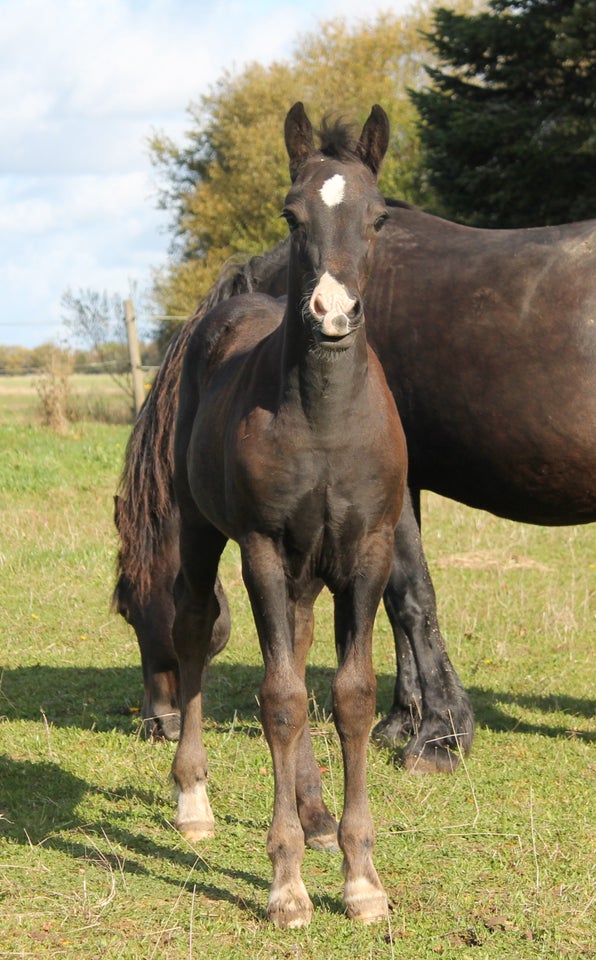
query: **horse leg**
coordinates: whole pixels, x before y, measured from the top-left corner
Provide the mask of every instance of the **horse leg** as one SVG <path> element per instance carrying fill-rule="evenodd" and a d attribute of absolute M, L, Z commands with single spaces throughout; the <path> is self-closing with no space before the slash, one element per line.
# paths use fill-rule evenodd
<path fill-rule="evenodd" d="M 394 556 L 390 578 L 384 596 L 385 605 L 394 633 L 398 669 L 393 703 L 388 715 L 373 730 L 373 740 L 393 746 L 407 737 L 413 737 L 404 749 L 403 760 L 406 768 L 420 773 L 433 772 L 452 772 L 458 764 L 457 748 L 468 754 L 472 744 L 474 721 L 470 701 L 448 657 L 438 623 L 435 594 L 422 547 L 419 522 L 408 492 L 395 536 Z"/>
<path fill-rule="evenodd" d="M 374 833 L 367 792 L 366 775 L 366 752 L 375 709 L 376 681 L 372 663 L 372 632 L 375 612 L 382 595 L 382 583 L 375 583 L 362 577 L 347 593 L 335 596 L 336 639 L 339 664 L 333 684 L 333 714 L 342 749 L 345 781 L 343 814 L 340 822 L 338 838 L 344 857 L 343 871 L 345 880 L 343 900 L 348 916 L 366 922 L 372 922 L 387 916 L 387 898 L 372 861 Z"/>
<path fill-rule="evenodd" d="M 213 835 L 214 820 L 207 794 L 207 758 L 202 737 L 202 685 L 203 671 L 208 658 L 213 629 L 221 610 L 215 589 L 217 569 L 226 538 L 213 528 L 194 523 L 182 526 L 180 541 L 181 568 L 176 580 L 174 591 L 176 609 L 173 628 L 173 637 L 179 665 L 181 712 L 181 734 L 172 767 L 172 775 L 178 790 L 178 809 L 176 826 L 189 840 L 196 841 Z"/>
<path fill-rule="evenodd" d="M 172 634 L 175 609 L 174 605 L 173 586 L 180 565 L 178 543 L 178 516 L 165 526 L 165 530 L 151 571 L 150 584 L 146 595 L 141 596 L 135 584 L 123 573 L 119 578 L 115 593 L 115 600 L 118 610 L 135 631 L 140 649 L 144 686 L 144 695 L 142 713 L 145 729 L 149 735 L 174 741 L 178 739 L 180 731 L 179 684 L 178 664 Z M 212 635 L 209 653 L 209 660 L 223 649 L 229 637 L 230 629 L 229 607 L 219 578 L 215 588 L 220 610 Z"/>
<path fill-rule="evenodd" d="M 274 771 L 274 809 L 267 844 L 267 851 L 273 867 L 273 879 L 270 889 L 267 912 L 269 920 L 284 929 L 306 926 L 312 918 L 313 906 L 301 877 L 301 867 L 305 846 L 305 836 L 298 812 L 296 792 L 300 747 L 304 748 L 304 730 L 307 724 L 307 696 L 305 683 L 294 660 L 292 628 L 295 621 L 295 610 L 288 596 L 283 565 L 274 546 L 265 538 L 253 534 L 241 543 L 244 579 L 250 598 L 265 665 L 265 671 L 260 693 L 262 726 L 271 752 Z"/>
<path fill-rule="evenodd" d="M 306 723 L 298 748 L 298 757 L 296 777 L 296 793 L 298 812 L 308 848 L 338 853 L 337 835 L 338 827 L 336 819 L 329 811 L 323 800 L 320 768 L 315 759 L 309 725 Z M 316 589 L 296 603 L 294 630 L 294 653 L 297 669 L 301 677 L 305 678 L 307 654 L 312 644 L 314 628 L 313 605 L 320 588 L 317 584 Z"/>

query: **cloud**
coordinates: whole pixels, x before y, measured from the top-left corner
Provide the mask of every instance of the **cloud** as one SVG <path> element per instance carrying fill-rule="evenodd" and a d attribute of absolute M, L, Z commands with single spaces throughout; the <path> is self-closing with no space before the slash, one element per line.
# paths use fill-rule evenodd
<path fill-rule="evenodd" d="M 61 295 L 66 288 L 90 288 L 127 294 L 129 278 L 147 286 L 152 269 L 164 262 L 167 250 L 166 215 L 157 210 L 147 145 L 151 131 L 158 128 L 179 141 L 187 124 L 186 107 L 212 86 L 225 70 L 239 69 L 250 60 L 266 63 L 289 55 L 299 34 L 316 29 L 319 18 L 361 16 L 361 0 L 162 0 L 2 0 L 0 42 L 0 287 L 1 291 L 0 342 L 32 346 L 56 335 L 59 328 Z M 366 17 L 384 8 L 403 8 L 405 1 L 369 0 Z"/>

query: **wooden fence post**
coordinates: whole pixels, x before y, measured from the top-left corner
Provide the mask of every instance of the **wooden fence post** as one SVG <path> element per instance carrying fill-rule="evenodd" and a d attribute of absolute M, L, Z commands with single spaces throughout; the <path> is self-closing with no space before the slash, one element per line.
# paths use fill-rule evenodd
<path fill-rule="evenodd" d="M 133 303 L 130 299 L 124 301 L 125 316 L 130 362 L 132 375 L 135 412 L 137 415 L 145 397 L 139 345 L 138 341 Z"/>

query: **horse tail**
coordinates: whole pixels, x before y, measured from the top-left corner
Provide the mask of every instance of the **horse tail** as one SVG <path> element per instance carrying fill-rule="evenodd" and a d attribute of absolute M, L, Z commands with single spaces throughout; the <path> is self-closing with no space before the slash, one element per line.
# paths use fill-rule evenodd
<path fill-rule="evenodd" d="M 225 266 L 214 284 L 195 312 L 173 336 L 151 389 L 134 423 L 126 448 L 124 464 L 115 501 L 115 521 L 119 536 L 119 547 L 117 559 L 117 579 L 113 600 L 115 607 L 121 610 L 132 584 L 140 603 L 146 599 L 151 589 L 153 575 L 167 529 L 176 521 L 177 510 L 173 484 L 173 455 L 174 433 L 178 404 L 178 386 L 184 354 L 192 333 L 208 311 L 218 303 L 240 293 L 266 289 L 276 293 L 275 287 L 287 263 L 287 241 L 283 241 L 273 251 L 240 264 L 234 263 Z"/>

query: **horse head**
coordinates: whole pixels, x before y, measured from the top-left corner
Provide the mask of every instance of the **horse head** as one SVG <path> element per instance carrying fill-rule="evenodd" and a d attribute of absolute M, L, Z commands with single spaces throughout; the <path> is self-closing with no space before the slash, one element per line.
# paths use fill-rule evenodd
<path fill-rule="evenodd" d="M 374 105 L 357 141 L 344 122 L 324 123 L 319 135 L 320 145 L 316 146 L 313 128 L 301 102 L 297 102 L 289 112 L 284 126 L 292 186 L 286 197 L 282 215 L 286 219 L 291 233 L 290 284 L 298 284 L 297 296 L 303 306 L 302 316 L 316 343 L 329 349 L 346 348 L 364 322 L 363 295 L 371 265 L 376 236 L 387 219 L 386 204 L 377 186 L 377 176 L 389 142 L 389 122 L 385 112 L 379 105 Z"/>

